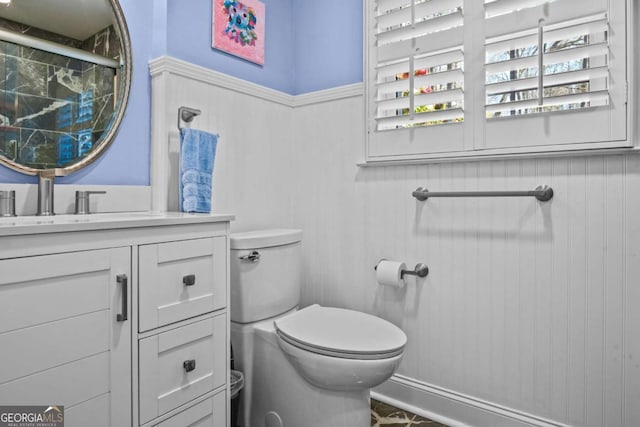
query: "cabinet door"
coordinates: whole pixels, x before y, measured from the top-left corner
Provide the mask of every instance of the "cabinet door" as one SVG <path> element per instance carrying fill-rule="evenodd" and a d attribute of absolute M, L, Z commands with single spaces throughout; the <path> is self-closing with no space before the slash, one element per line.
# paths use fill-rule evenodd
<path fill-rule="evenodd" d="M 123 304 L 130 301 L 131 248 L 117 248 L 111 249 L 57 254 L 0 260 L 0 349 L 0 403 L 10 405 L 64 405 L 66 427 L 101 426 L 131 426 L 131 326 L 128 320 L 130 309 Z"/>

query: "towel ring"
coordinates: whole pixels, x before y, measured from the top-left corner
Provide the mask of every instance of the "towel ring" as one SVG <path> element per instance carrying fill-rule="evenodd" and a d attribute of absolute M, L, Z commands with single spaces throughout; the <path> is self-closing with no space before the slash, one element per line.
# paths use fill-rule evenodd
<path fill-rule="evenodd" d="M 178 108 L 178 129 L 182 129 L 181 122 L 182 121 L 186 123 L 190 123 L 193 119 L 195 117 L 201 114 L 201 110 L 183 106 Z"/>

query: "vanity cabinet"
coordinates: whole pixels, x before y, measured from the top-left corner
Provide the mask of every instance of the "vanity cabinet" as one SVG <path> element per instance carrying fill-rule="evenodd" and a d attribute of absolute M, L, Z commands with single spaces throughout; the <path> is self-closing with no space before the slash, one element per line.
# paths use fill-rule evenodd
<path fill-rule="evenodd" d="M 199 426 L 222 427 L 228 425 L 229 407 L 228 227 L 231 215 L 185 215 L 177 214 L 114 214 L 85 217 L 62 216 L 32 224 L 22 218 L 0 221 L 0 405 L 64 405 L 65 427 L 179 426 Z"/>

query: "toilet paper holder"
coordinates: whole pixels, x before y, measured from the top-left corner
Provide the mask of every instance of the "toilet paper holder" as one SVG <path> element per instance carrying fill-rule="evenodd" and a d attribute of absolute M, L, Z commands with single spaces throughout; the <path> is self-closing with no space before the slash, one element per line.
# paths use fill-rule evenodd
<path fill-rule="evenodd" d="M 411 275 L 423 278 L 427 276 L 429 272 L 428 266 L 423 263 L 419 263 L 415 265 L 414 270 L 407 270 L 403 269 L 401 272 L 401 278 L 404 278 L 405 275 Z M 378 265 L 374 266 L 374 270 L 377 270 Z M 385 260 L 387 259 L 382 259 L 378 262 Z"/>

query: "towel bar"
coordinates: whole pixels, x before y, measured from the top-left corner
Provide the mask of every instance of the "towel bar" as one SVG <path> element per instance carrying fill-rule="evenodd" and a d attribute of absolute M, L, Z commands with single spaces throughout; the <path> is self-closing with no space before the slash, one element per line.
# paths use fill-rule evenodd
<path fill-rule="evenodd" d="M 553 189 L 546 185 L 536 187 L 536 189 L 531 191 L 472 191 L 450 192 L 432 192 L 425 188 L 421 187 L 415 190 L 411 195 L 420 201 L 425 201 L 431 197 L 535 197 L 537 200 L 545 202 L 551 200 L 553 197 Z"/>

